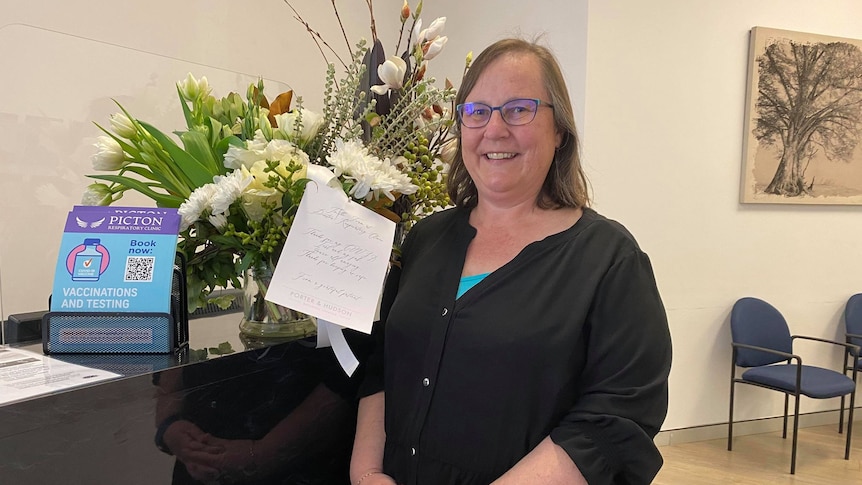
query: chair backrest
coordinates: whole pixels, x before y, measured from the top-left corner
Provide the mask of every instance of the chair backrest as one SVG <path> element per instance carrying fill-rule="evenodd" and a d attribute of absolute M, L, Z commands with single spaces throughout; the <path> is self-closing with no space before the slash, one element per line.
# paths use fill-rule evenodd
<path fill-rule="evenodd" d="M 862 293 L 851 296 L 846 305 L 844 314 L 846 333 L 857 334 L 862 334 Z M 852 338 L 851 343 L 858 345 L 862 345 L 862 338 Z"/>
<path fill-rule="evenodd" d="M 779 311 L 768 303 L 760 299 L 751 297 L 740 298 L 734 305 L 731 314 L 731 330 L 733 342 L 762 347 L 784 352 L 792 353 L 792 341 L 787 323 Z M 766 365 L 787 360 L 777 355 L 755 350 L 739 348 L 737 354 L 736 365 L 743 367 L 750 367 Z"/>

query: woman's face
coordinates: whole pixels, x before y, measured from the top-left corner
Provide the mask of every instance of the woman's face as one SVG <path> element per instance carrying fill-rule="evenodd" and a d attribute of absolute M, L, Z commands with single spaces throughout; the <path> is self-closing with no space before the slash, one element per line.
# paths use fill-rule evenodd
<path fill-rule="evenodd" d="M 555 127 L 552 109 L 540 105 L 533 121 L 525 125 L 510 126 L 503 120 L 499 111 L 495 110 L 486 126 L 479 128 L 461 127 L 461 149 L 465 166 L 477 188 L 480 204 L 483 200 L 507 205 L 535 199 L 540 191 L 554 157 L 555 148 L 561 144 L 562 136 Z M 551 102 L 544 86 L 540 65 L 536 58 L 527 54 L 509 54 L 501 57 L 492 62 L 479 77 L 474 87 L 466 97 L 465 102 L 479 102 L 495 107 L 517 98 L 539 98 L 543 104 Z"/>

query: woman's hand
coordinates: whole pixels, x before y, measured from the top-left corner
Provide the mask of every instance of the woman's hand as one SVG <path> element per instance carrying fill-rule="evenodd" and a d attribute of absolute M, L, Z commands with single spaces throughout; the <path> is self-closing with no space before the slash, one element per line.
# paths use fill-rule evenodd
<path fill-rule="evenodd" d="M 397 485 L 394 479 L 382 472 L 374 472 L 374 473 L 360 477 L 354 485 Z"/>
<path fill-rule="evenodd" d="M 205 483 L 217 479 L 221 472 L 212 465 L 214 458 L 223 451 L 219 446 L 215 446 L 210 443 L 211 436 L 189 421 L 179 420 L 171 424 L 165 431 L 163 438 L 165 444 L 170 450 L 184 465 L 191 476 L 197 480 Z"/>

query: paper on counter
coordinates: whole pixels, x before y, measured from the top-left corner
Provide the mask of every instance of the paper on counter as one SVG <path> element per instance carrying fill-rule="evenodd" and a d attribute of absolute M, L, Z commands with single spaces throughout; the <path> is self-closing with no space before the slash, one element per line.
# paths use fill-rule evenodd
<path fill-rule="evenodd" d="M 48 394 L 56 391 L 116 378 L 122 376 L 110 372 L 69 363 L 48 357 L 38 353 L 16 348 L 0 346 L 0 405 L 22 400 L 44 394 Z"/>

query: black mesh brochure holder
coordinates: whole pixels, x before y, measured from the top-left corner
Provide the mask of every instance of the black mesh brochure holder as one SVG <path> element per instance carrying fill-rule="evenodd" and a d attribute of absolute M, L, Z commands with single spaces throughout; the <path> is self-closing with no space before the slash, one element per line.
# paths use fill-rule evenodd
<path fill-rule="evenodd" d="M 178 252 L 174 265 L 170 301 L 170 313 L 144 312 L 49 312 L 43 316 L 42 323 L 43 353 L 48 354 L 125 354 L 129 353 L 154 354 L 163 354 L 174 353 L 188 345 L 188 321 L 185 260 Z"/>

